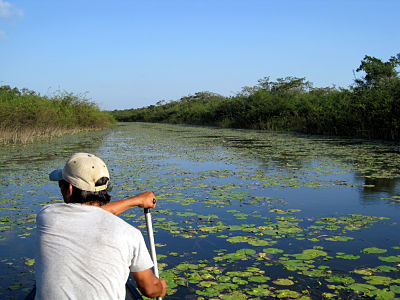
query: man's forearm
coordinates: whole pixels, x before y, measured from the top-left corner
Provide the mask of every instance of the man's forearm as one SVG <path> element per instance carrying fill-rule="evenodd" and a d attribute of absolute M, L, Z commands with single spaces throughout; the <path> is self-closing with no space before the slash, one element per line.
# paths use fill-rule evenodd
<path fill-rule="evenodd" d="M 131 208 L 139 205 L 140 200 L 139 200 L 137 196 L 133 197 L 121 200 L 115 201 L 110 202 L 100 207 L 103 209 L 115 215 L 118 215 Z"/>
<path fill-rule="evenodd" d="M 145 192 L 140 194 L 133 197 L 121 200 L 115 201 L 110 202 L 100 207 L 103 209 L 115 215 L 118 215 L 129 209 L 133 207 L 138 206 L 142 208 L 154 208 L 155 204 L 153 200 L 156 199 L 155 195 L 151 192 Z"/>

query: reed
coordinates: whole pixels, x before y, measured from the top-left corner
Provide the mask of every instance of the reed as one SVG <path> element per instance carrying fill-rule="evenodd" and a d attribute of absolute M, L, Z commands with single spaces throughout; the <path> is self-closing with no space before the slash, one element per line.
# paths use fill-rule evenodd
<path fill-rule="evenodd" d="M 56 127 L 38 128 L 33 127 L 19 128 L 4 128 L 0 127 L 0 144 L 11 144 L 20 143 L 24 144 L 32 142 L 39 139 L 47 139 L 64 135 L 65 134 L 74 134 L 79 132 L 93 130 L 93 128 L 72 128 L 72 129 Z"/>
<path fill-rule="evenodd" d="M 42 96 L 32 91 L 26 89 L 20 90 L 3 85 L 0 89 L 0 144 L 15 143 L 27 143 L 38 139 L 55 137 L 65 134 L 75 133 L 81 131 L 94 130 L 106 128 L 112 124 L 114 120 L 108 113 L 100 111 L 97 105 L 81 96 L 68 93 L 63 93 L 52 97 Z"/>

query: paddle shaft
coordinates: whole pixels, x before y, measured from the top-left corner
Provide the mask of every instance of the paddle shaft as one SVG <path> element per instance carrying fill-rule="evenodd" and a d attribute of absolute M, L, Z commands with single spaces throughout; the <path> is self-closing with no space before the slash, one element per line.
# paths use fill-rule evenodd
<path fill-rule="evenodd" d="M 154 266 L 153 271 L 154 269 L 154 274 L 158 279 L 159 277 L 158 266 L 155 246 L 153 229 L 152 224 L 151 214 L 149 208 L 144 208 L 144 212 L 146 221 L 148 236 L 150 251 L 151 257 L 153 261 Z M 162 298 L 158 296 L 157 300 L 162 300 Z"/>

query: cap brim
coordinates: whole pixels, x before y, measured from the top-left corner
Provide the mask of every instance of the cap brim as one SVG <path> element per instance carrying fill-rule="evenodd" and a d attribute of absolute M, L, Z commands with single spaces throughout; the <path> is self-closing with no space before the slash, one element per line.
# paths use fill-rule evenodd
<path fill-rule="evenodd" d="M 49 179 L 52 181 L 58 181 L 63 180 L 63 178 L 62 173 L 63 169 L 60 169 L 52 171 L 49 175 Z"/>

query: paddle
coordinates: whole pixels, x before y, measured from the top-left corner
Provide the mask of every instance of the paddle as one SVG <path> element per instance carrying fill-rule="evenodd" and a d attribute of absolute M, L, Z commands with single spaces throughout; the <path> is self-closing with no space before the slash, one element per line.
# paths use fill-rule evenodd
<path fill-rule="evenodd" d="M 144 208 L 144 212 L 146 221 L 148 236 L 151 257 L 153 261 L 154 267 L 154 275 L 158 278 L 159 278 L 159 274 L 158 269 L 157 260 L 155 247 L 153 230 L 150 209 L 148 208 Z M 159 297 L 156 299 L 161 300 L 163 298 Z M 153 203 L 157 202 L 154 198 Z"/>

